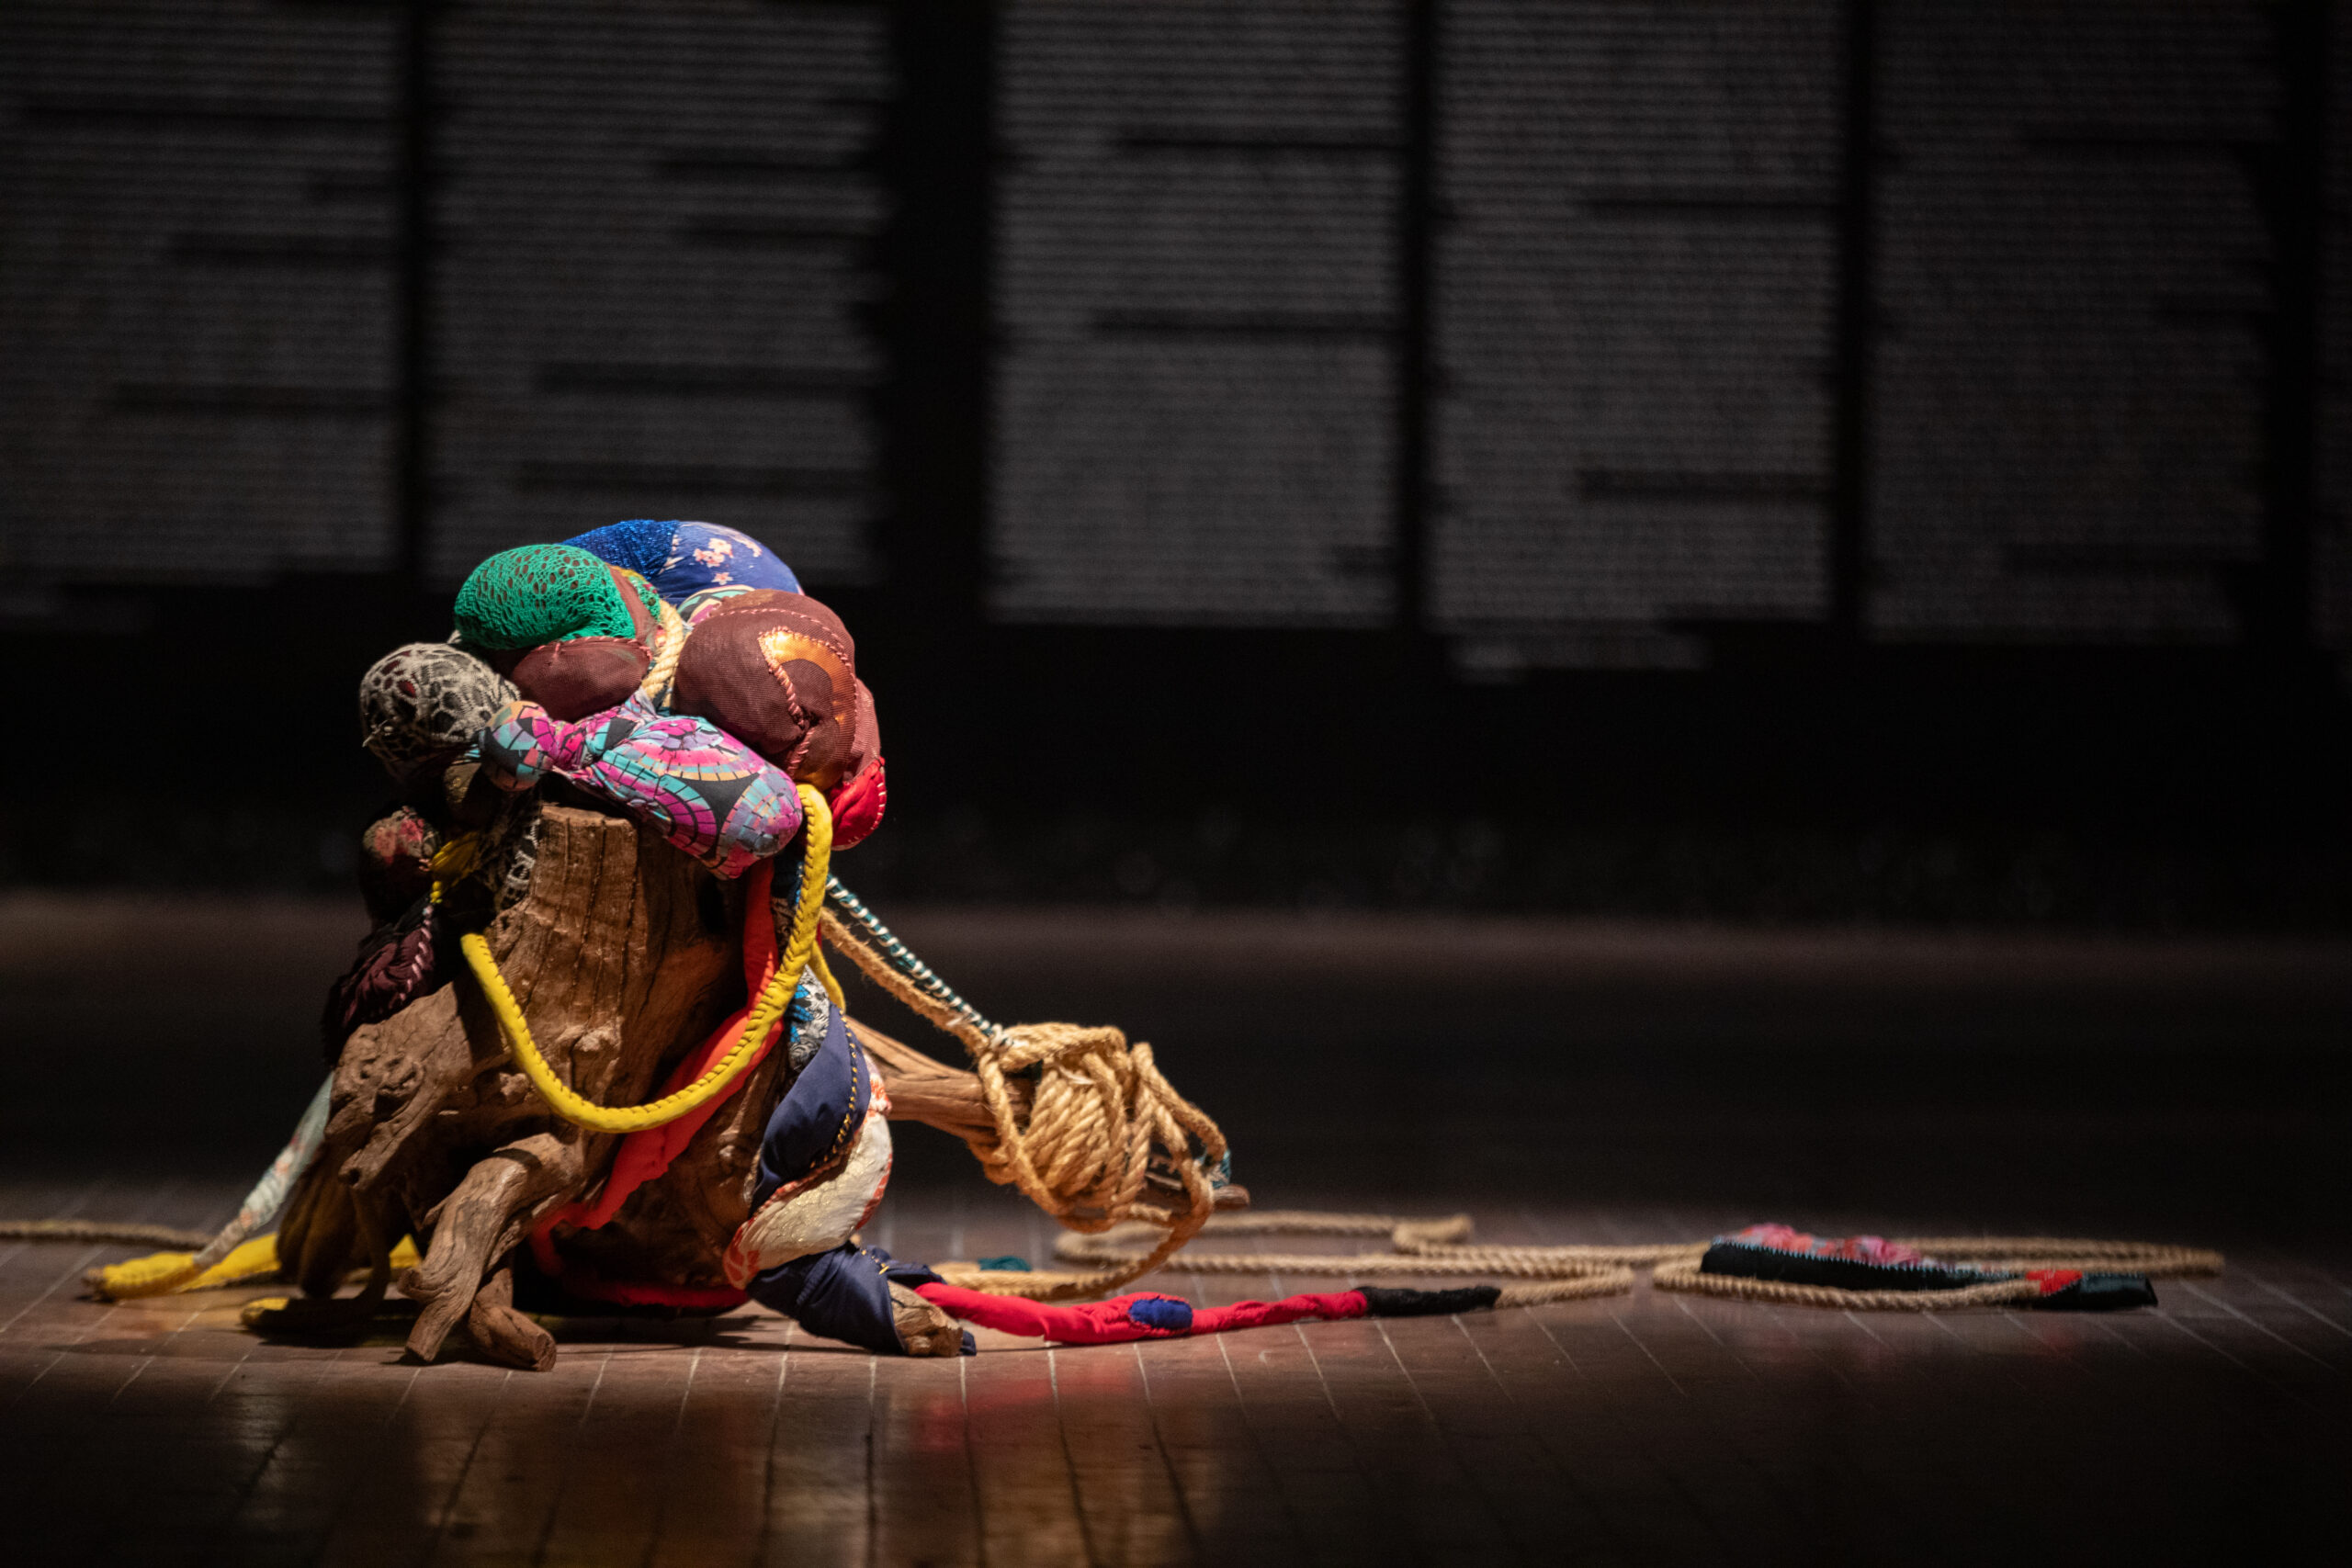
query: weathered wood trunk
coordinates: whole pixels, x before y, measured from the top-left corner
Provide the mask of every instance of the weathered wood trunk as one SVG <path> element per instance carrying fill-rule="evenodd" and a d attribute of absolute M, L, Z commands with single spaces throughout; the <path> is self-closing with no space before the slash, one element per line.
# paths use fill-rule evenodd
<path fill-rule="evenodd" d="M 605 1172 L 617 1138 L 580 1128 L 548 1108 L 515 1065 L 476 985 L 463 977 L 351 1036 L 337 1063 L 326 1138 L 280 1233 L 289 1274 L 313 1293 L 333 1289 L 365 1218 L 382 1237 L 411 1232 L 430 1244 L 424 1263 L 399 1281 L 402 1292 L 425 1303 L 409 1344 L 430 1359 L 450 1330 L 473 1316 L 475 1339 L 494 1355 L 501 1340 L 545 1336 L 496 1299 L 475 1307 L 481 1287 L 541 1214 L 580 1195 Z M 627 1105 L 645 1100 L 683 1055 L 741 1000 L 740 894 L 627 819 L 549 805 L 543 809 L 531 892 L 488 928 L 486 939 L 553 1071 L 595 1102 Z"/>
<path fill-rule="evenodd" d="M 324 1145 L 290 1201 L 278 1242 L 288 1275 L 311 1297 L 330 1297 L 355 1262 L 376 1262 L 401 1234 L 414 1233 L 426 1256 L 398 1285 L 424 1305 L 408 1344 L 428 1360 L 461 1324 L 484 1356 L 542 1370 L 555 1359 L 553 1339 L 513 1308 L 512 1254 L 543 1215 L 596 1188 L 620 1140 L 587 1131 L 554 1113 L 517 1067 L 476 984 L 467 976 L 352 1035 L 338 1060 Z M 629 821 L 583 808 L 544 807 L 531 891 L 484 934 L 556 1076 L 601 1105 L 647 1100 L 684 1055 L 744 999 L 741 944 L 742 886 L 725 884 Z M 773 1049 L 702 1127 L 665 1176 L 639 1189 L 600 1230 L 555 1230 L 566 1260 L 614 1280 L 710 1287 L 725 1283 L 719 1258 L 745 1217 L 765 1119 L 787 1085 L 788 1053 Z M 860 1027 L 894 1100 L 893 1120 L 920 1120 L 964 1137 L 987 1137 L 990 1124 L 975 1077 Z"/>

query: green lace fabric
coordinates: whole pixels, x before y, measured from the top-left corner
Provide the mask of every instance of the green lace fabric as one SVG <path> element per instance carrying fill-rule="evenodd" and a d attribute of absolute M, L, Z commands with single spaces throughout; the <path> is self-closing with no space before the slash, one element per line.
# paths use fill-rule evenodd
<path fill-rule="evenodd" d="M 505 550 L 486 559 L 470 573 L 458 592 L 452 611 L 459 644 L 466 647 L 498 651 L 527 649 L 580 637 L 632 637 L 637 627 L 611 569 L 588 551 L 566 545 L 536 545 Z M 651 592 L 632 583 L 642 598 Z M 650 604 L 648 615 L 659 615 Z"/>

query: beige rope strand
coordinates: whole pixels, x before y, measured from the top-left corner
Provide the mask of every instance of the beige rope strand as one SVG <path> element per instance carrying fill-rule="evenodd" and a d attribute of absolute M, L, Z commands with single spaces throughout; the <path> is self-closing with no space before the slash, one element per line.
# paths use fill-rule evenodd
<path fill-rule="evenodd" d="M 662 706 L 668 700 L 689 629 L 676 609 L 665 600 L 657 600 L 662 636 L 659 651 L 639 688 L 639 694 L 657 707 Z"/>
<path fill-rule="evenodd" d="M 1652 1285 L 1664 1289 L 1798 1305 L 1844 1310 L 1925 1312 L 1960 1307 L 1986 1306 L 2030 1300 L 2041 1293 L 2038 1282 L 2029 1279 L 2000 1280 L 1956 1289 L 1934 1291 L 1856 1291 L 1745 1277 L 1701 1273 L 1696 1258 L 1660 1264 L 1652 1273 Z"/>
<path fill-rule="evenodd" d="M 1530 1281 L 1508 1286 L 1498 1304 L 1526 1304 L 1631 1292 L 1635 1283 L 1633 1269 L 1703 1253 L 1706 1243 L 1635 1246 L 1465 1246 L 1474 1225 L 1468 1214 L 1419 1220 L 1375 1214 L 1329 1214 L 1305 1211 L 1267 1211 L 1211 1218 L 1204 1229 L 1218 1235 L 1293 1234 L 1388 1236 L 1393 1250 L 1384 1253 L 1329 1254 L 1182 1252 L 1167 1266 L 1193 1274 L 1340 1274 L 1359 1280 L 1400 1277 L 1472 1277 Z M 1056 1252 L 1061 1260 L 1108 1267 L 1139 1264 L 1143 1256 L 1121 1247 L 1145 1235 L 1139 1227 L 1123 1227 L 1099 1236 L 1068 1235 L 1057 1239 Z"/>
<path fill-rule="evenodd" d="M 1496 1304 L 1521 1306 L 1633 1290 L 1635 1268 L 1650 1267 L 1657 1288 L 1845 1310 L 1928 1311 L 2025 1301 L 2041 1293 L 2033 1280 L 1997 1280 L 1945 1291 L 1855 1291 L 1699 1272 L 1709 1241 L 1628 1246 L 1467 1246 L 1472 1223 L 1466 1214 L 1428 1221 L 1374 1214 L 1329 1214 L 1299 1211 L 1268 1211 L 1213 1218 L 1204 1229 L 1219 1235 L 1295 1234 L 1390 1236 L 1391 1252 L 1328 1254 L 1183 1252 L 1168 1266 L 1198 1274 L 1331 1274 L 1356 1278 L 1482 1276 L 1532 1282 L 1506 1284 Z M 2163 1278 L 2217 1274 L 2224 1260 L 2211 1250 L 2139 1243 L 2052 1237 L 1928 1237 L 1902 1243 L 1951 1261 L 1973 1260 L 2007 1267 L 2122 1270 Z M 1140 1238 L 1138 1229 L 1123 1227 L 1100 1235 L 1059 1237 L 1055 1252 L 1063 1261 L 1109 1266 L 1140 1260 L 1122 1245 Z"/>
<path fill-rule="evenodd" d="M 0 1240 L 61 1241 L 154 1246 L 181 1248 L 201 1248 L 211 1241 L 215 1233 L 134 1222 L 97 1222 L 66 1219 L 0 1221 Z"/>
<path fill-rule="evenodd" d="M 1940 1259 L 2019 1269 L 2073 1268 L 2086 1271 L 2118 1271 L 2138 1273 L 2154 1278 L 2210 1277 L 2222 1272 L 2224 1256 L 2214 1250 L 2156 1244 L 2056 1237 L 1928 1237 L 1905 1239 L 1902 1244 Z"/>

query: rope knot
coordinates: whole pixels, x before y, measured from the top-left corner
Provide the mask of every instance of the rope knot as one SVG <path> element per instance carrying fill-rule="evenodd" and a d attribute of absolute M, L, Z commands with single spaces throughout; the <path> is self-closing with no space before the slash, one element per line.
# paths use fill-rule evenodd
<path fill-rule="evenodd" d="M 1130 1041 L 1119 1028 L 1052 1021 L 1000 1028 L 947 988 L 854 899 L 837 894 L 882 950 L 870 947 L 830 911 L 825 917 L 825 938 L 881 987 L 966 1046 L 993 1127 L 965 1139 L 989 1181 L 1015 1187 L 1067 1229 L 1096 1235 L 1129 1220 L 1148 1224 L 1160 1238 L 1143 1258 L 1052 1284 L 1040 1299 L 1063 1300 L 1101 1293 L 1146 1273 L 1194 1235 L 1215 1209 L 1216 1194 L 1208 1173 L 1225 1159 L 1228 1145 L 1214 1122 L 1174 1090 L 1159 1070 L 1148 1043 Z M 1023 1108 L 1009 1080 L 1021 1078 L 1029 1102 Z M 994 1276 L 982 1288 L 1007 1290 L 1007 1276 Z"/>
<path fill-rule="evenodd" d="M 1158 1071 L 1148 1043 L 1131 1043 L 1118 1027 L 1045 1022 L 998 1029 L 972 1056 L 998 1133 L 993 1142 L 973 1145 L 989 1178 L 1001 1184 L 1016 1186 L 1063 1224 L 1080 1231 L 1099 1232 L 1134 1214 L 1148 1181 L 1156 1146 L 1164 1151 L 1189 1185 L 1199 1179 L 1193 1145 L 1201 1142 L 1213 1160 L 1224 1150 L 1213 1124 L 1174 1093 Z M 1034 1073 L 1027 1117 L 1018 1117 L 1005 1080 Z"/>

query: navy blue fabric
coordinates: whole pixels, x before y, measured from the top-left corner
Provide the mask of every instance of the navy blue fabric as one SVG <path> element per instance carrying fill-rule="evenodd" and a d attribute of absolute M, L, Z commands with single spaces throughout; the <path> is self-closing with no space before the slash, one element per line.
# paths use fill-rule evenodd
<path fill-rule="evenodd" d="M 811 1332 L 886 1354 L 904 1354 L 895 1325 L 888 1285 L 893 1281 L 910 1288 L 941 1281 L 936 1274 L 922 1266 L 895 1260 L 885 1249 L 845 1244 L 834 1250 L 798 1258 L 754 1276 L 748 1292 L 763 1304 L 792 1317 Z M 963 1354 L 975 1354 L 976 1345 L 967 1331 L 963 1339 Z"/>
<path fill-rule="evenodd" d="M 806 1177 L 855 1137 L 873 1099 L 874 1082 L 871 1066 L 850 1043 L 842 1010 L 831 1008 L 822 1045 L 802 1068 L 770 1116 L 763 1134 L 752 1205 L 754 1211 L 784 1184 Z"/>
<path fill-rule="evenodd" d="M 661 597 L 676 607 L 696 593 L 718 586 L 801 592 L 797 578 L 775 552 L 744 532 L 729 526 L 688 520 L 659 521 L 639 518 L 588 531 L 564 542 L 645 577 Z"/>
<path fill-rule="evenodd" d="M 1194 1313 L 1189 1303 L 1177 1299 L 1150 1297 L 1130 1303 L 1125 1310 L 1129 1318 L 1141 1325 L 1158 1330 L 1179 1332 L 1190 1332 Z"/>
<path fill-rule="evenodd" d="M 676 523 L 640 519 L 621 522 L 585 532 L 562 542 L 588 551 L 609 564 L 638 572 L 650 580 L 667 564 L 676 529 Z"/>

